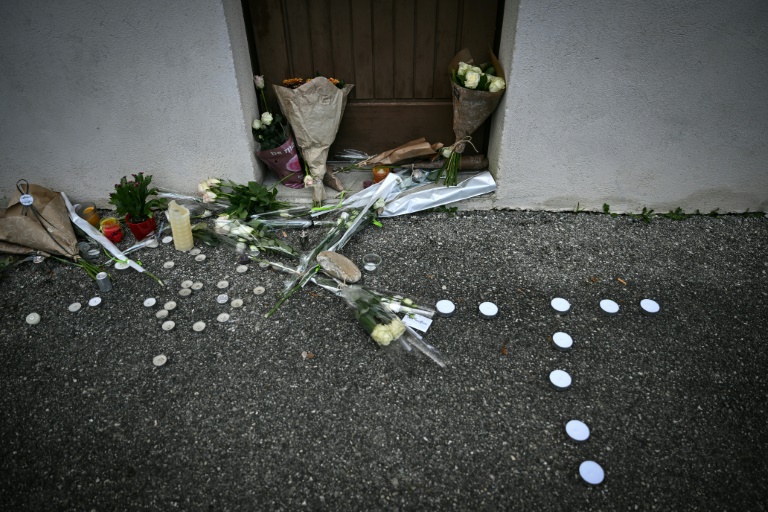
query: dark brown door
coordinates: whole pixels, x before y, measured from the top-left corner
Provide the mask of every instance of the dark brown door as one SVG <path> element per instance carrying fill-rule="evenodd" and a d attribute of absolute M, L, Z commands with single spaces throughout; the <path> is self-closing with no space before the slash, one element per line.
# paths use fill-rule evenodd
<path fill-rule="evenodd" d="M 279 83 L 285 78 L 294 77 L 332 76 L 354 85 L 331 155 L 338 149 L 353 148 L 373 154 L 423 136 L 430 142 L 454 143 L 450 81 L 447 69 L 450 60 L 461 48 L 468 47 L 477 61 L 487 61 L 489 47 L 497 51 L 503 3 L 496 0 L 246 0 L 246 17 L 250 17 L 255 73 L 264 75 L 268 84 Z M 485 152 L 488 126 L 483 126 L 472 136 L 479 150 Z"/>

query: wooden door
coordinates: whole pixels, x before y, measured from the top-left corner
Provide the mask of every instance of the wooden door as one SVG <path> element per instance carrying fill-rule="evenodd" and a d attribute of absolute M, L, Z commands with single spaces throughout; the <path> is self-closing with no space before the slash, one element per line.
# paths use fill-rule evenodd
<path fill-rule="evenodd" d="M 331 160 L 336 150 L 350 148 L 374 154 L 422 136 L 430 142 L 454 143 L 450 81 L 447 67 L 450 60 L 461 48 L 468 47 L 477 61 L 487 61 L 489 47 L 497 52 L 503 3 L 496 0 L 247 0 L 246 13 L 250 27 L 255 74 L 264 74 L 267 84 L 280 83 L 284 78 L 295 77 L 331 76 L 354 84 L 335 143 L 330 152 Z M 487 123 L 472 136 L 479 150 L 485 153 L 488 127 Z M 270 104 L 277 105 L 269 86 Z"/>

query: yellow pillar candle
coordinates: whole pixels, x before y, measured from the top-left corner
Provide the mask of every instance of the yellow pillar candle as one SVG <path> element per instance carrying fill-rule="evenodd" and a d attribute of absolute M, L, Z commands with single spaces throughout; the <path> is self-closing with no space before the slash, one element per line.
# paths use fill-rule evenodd
<path fill-rule="evenodd" d="M 190 214 L 188 209 L 178 204 L 174 200 L 169 203 L 168 210 L 173 239 L 176 250 L 183 251 L 187 251 L 193 249 L 194 243 L 190 220 Z"/>

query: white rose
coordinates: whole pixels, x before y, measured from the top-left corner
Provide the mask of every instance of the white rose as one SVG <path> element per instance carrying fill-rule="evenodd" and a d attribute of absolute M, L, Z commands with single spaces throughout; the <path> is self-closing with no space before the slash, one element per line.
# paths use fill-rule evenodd
<path fill-rule="evenodd" d="M 206 180 L 202 182 L 197 185 L 197 190 L 199 194 L 204 194 L 210 188 Z"/>
<path fill-rule="evenodd" d="M 273 121 L 273 117 L 271 113 L 269 112 L 264 112 L 261 116 L 261 122 L 266 126 L 270 125 Z"/>
<path fill-rule="evenodd" d="M 396 318 L 390 323 L 389 328 L 392 336 L 392 340 L 396 340 L 406 332 L 406 328 L 402 321 Z"/>
<path fill-rule="evenodd" d="M 387 302 L 387 307 L 391 312 L 395 313 L 399 313 L 399 312 L 401 308 L 401 304 L 398 302 L 389 302 L 388 304 Z"/>
<path fill-rule="evenodd" d="M 386 346 L 390 344 L 392 340 L 392 334 L 390 330 L 388 325 L 383 325 L 379 324 L 372 330 L 371 336 L 377 343 L 381 345 Z"/>
<path fill-rule="evenodd" d="M 256 130 L 257 130 L 261 129 L 262 125 L 261 121 L 259 119 L 255 119 L 252 124 L 252 128 Z"/>
<path fill-rule="evenodd" d="M 465 76 L 466 72 L 470 69 L 470 65 L 464 62 L 460 62 L 458 67 L 457 74 L 458 76 L 463 77 Z"/>
<path fill-rule="evenodd" d="M 249 226 L 240 224 L 239 223 L 231 230 L 231 234 L 235 236 L 240 236 L 245 237 L 249 235 L 253 232 L 253 228 Z"/>
<path fill-rule="evenodd" d="M 305 175 L 304 180 L 303 179 L 305 187 L 309 187 L 313 186 L 314 182 L 313 177 L 310 175 Z"/>
<path fill-rule="evenodd" d="M 203 193 L 202 198 L 202 202 L 206 203 L 210 203 L 214 202 L 217 196 L 216 194 L 209 190 L 208 190 Z"/>
<path fill-rule="evenodd" d="M 450 157 L 453 152 L 451 148 L 449 147 L 444 147 L 446 148 L 442 148 L 441 153 L 443 157 L 447 159 L 450 158 Z"/>
<path fill-rule="evenodd" d="M 476 89 L 479 83 L 480 79 L 480 73 L 471 70 L 466 73 L 464 86 L 469 89 Z"/>
<path fill-rule="evenodd" d="M 482 75 L 483 73 L 482 69 L 479 67 L 475 66 L 471 66 L 468 71 L 473 71 L 477 73 Z"/>
<path fill-rule="evenodd" d="M 264 89 L 265 85 L 264 75 L 255 75 L 254 77 L 254 81 L 255 85 L 258 89 Z"/>
<path fill-rule="evenodd" d="M 221 234 L 225 234 L 229 232 L 231 228 L 231 222 L 228 218 L 224 217 L 218 217 L 214 222 L 214 229 L 216 233 Z"/>
<path fill-rule="evenodd" d="M 210 178 L 207 181 L 207 185 L 208 183 L 209 187 L 217 186 L 221 184 L 221 182 L 219 179 L 215 178 Z"/>
<path fill-rule="evenodd" d="M 500 77 L 492 77 L 489 86 L 489 92 L 496 92 L 500 91 L 504 89 L 506 85 L 504 80 Z"/>

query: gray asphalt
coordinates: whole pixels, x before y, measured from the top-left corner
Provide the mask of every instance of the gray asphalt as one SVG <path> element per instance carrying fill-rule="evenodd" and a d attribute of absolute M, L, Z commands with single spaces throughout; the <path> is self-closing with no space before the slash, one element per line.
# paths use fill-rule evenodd
<path fill-rule="evenodd" d="M 339 299 L 309 285 L 265 320 L 282 287 L 284 275 L 254 265 L 244 274 L 235 273 L 237 259 L 227 248 L 202 248 L 208 259 L 202 264 L 164 244 L 137 257 L 168 284 L 163 289 L 147 276 L 113 274 L 114 290 L 103 294 L 82 271 L 57 263 L 24 263 L 0 280 L 0 509 L 5 510 L 742 510 L 765 510 L 768 467 L 768 335 L 768 219 L 733 216 L 643 223 L 631 218 L 592 214 L 489 211 L 421 214 L 383 221 L 383 228 L 369 227 L 342 251 L 358 264 L 368 251 L 383 255 L 381 274 L 365 278 L 368 285 L 421 297 L 426 304 L 449 298 L 458 306 L 453 318 L 436 318 L 424 338 L 450 361 L 444 370 L 423 356 L 377 350 Z M 170 315 L 177 328 L 164 333 L 153 309 L 142 305 L 147 297 L 179 303 Z M 572 418 L 584 421 L 592 429 L 589 441 L 578 445 L 566 436 L 563 425 Z M 590 487 L 579 478 L 579 465 L 590 459 L 605 470 L 604 483 Z M 227 277 L 229 297 L 245 300 L 242 309 L 216 303 L 217 282 Z M 559 368 L 573 377 L 572 388 L 560 392 L 549 386 L 548 374 Z M 571 352 L 554 351 L 549 339 L 557 331 L 569 332 L 575 343 Z M 176 295 L 184 279 L 201 280 L 206 287 L 186 299 Z M 568 298 L 572 313 L 557 318 L 549 306 L 553 297 Z M 642 316 L 638 303 L 648 297 L 662 306 L 658 316 Z M 481 318 L 477 306 L 487 300 L 499 305 L 495 319 Z M 614 299 L 622 308 L 616 317 L 600 312 L 600 299 Z M 160 353 L 170 358 L 166 367 L 155 368 L 151 360 Z M 24 318 L 33 311 L 42 315 L 39 325 L 27 325 Z M 103 304 L 91 309 L 85 302 L 99 294 Z M 76 300 L 85 305 L 78 314 L 66 310 Z M 228 324 L 215 321 L 221 311 L 232 314 Z M 200 319 L 208 326 L 197 333 L 190 326 Z M 252 293 L 255 285 L 267 288 L 263 296 Z"/>

